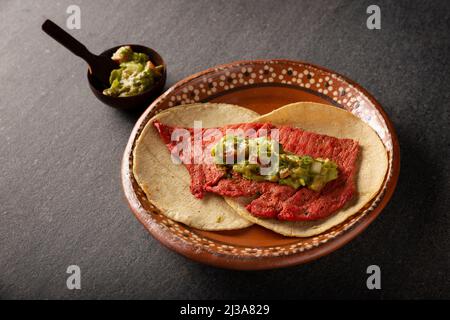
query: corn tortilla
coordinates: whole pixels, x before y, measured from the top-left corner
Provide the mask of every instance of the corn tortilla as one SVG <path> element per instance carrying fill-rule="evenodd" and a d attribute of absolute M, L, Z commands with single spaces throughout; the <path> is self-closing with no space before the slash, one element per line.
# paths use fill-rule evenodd
<path fill-rule="evenodd" d="M 270 122 L 275 125 L 288 125 L 321 134 L 325 134 L 339 138 L 348 138 L 358 141 L 361 149 L 358 157 L 359 167 L 355 181 L 357 194 L 353 200 L 342 209 L 327 218 L 314 221 L 299 221 L 295 222 L 272 219 L 262 219 L 254 216 L 246 210 L 245 206 L 252 199 L 240 198 L 226 198 L 227 203 L 232 207 L 244 218 L 273 231 L 286 236 L 297 237 L 309 237 L 322 233 L 343 222 L 356 213 L 375 197 L 381 187 L 388 168 L 387 152 L 382 142 L 374 130 L 367 124 L 351 113 L 342 109 L 323 104 L 307 102 L 300 102 L 284 106 L 258 118 L 252 122 Z"/>
<path fill-rule="evenodd" d="M 136 180 L 145 193 L 149 201 L 160 210 L 162 214 L 169 218 L 195 228 L 212 231 L 240 229 L 250 226 L 252 222 L 242 217 L 226 203 L 223 198 L 209 193 L 201 200 L 195 198 L 190 191 L 190 176 L 184 165 L 176 165 L 171 160 L 171 156 L 152 123 L 157 120 L 168 125 L 183 127 L 193 127 L 194 121 L 202 121 L 204 128 L 224 126 L 230 124 L 244 122 L 250 122 L 259 115 L 251 110 L 234 105 L 205 103 L 179 106 L 168 109 L 156 115 L 148 122 L 136 143 L 133 153 L 133 173 Z"/>

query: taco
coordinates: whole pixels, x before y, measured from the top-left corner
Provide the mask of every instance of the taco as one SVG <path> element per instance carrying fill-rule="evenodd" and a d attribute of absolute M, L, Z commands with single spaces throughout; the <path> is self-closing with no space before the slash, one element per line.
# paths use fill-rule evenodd
<path fill-rule="evenodd" d="M 173 163 L 171 157 L 153 124 L 156 120 L 172 126 L 192 126 L 195 121 L 202 121 L 202 125 L 206 127 L 224 126 L 232 123 L 249 122 L 256 118 L 258 114 L 248 109 L 234 105 L 205 103 L 179 106 L 161 112 L 149 120 L 136 143 L 133 153 L 133 175 L 151 203 L 159 209 L 161 213 L 171 219 L 202 230 L 229 230 L 245 228 L 253 223 L 242 217 L 226 203 L 224 199 L 212 194 L 205 196 L 203 200 L 199 201 L 192 196 L 189 188 L 190 182 L 189 174 L 184 167 Z"/>
<path fill-rule="evenodd" d="M 353 173 L 354 186 L 353 196 L 349 198 L 343 206 L 329 215 L 316 220 L 294 221 L 286 221 L 271 219 L 262 219 L 254 216 L 246 209 L 251 199 L 245 198 L 226 198 L 227 202 L 242 216 L 251 221 L 285 236 L 304 237 L 313 236 L 322 233 L 343 222 L 358 212 L 375 197 L 382 186 L 388 167 L 388 161 L 386 149 L 377 134 L 370 126 L 354 115 L 342 109 L 315 103 L 294 103 L 278 109 L 255 120 L 259 122 L 270 122 L 277 125 L 293 126 L 322 135 L 330 136 L 341 139 L 350 139 L 358 143 L 359 149 Z M 339 205 L 344 196 L 337 199 L 329 198 L 322 202 L 331 206 Z M 348 156 L 347 160 L 353 161 L 352 152 L 347 149 Z M 348 166 L 350 162 L 345 160 L 342 165 Z M 316 201 L 315 204 L 321 203 Z"/>

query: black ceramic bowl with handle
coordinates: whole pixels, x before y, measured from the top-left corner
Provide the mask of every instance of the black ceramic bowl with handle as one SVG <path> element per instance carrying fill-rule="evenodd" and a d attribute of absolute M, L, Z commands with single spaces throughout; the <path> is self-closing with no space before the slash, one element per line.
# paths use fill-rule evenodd
<path fill-rule="evenodd" d="M 144 46 L 133 44 L 123 44 L 125 45 L 120 45 L 103 52 L 99 55 L 111 58 L 114 53 L 122 46 L 129 46 L 132 48 L 133 52 L 144 53 L 148 55 L 151 61 L 155 66 L 162 65 L 163 67 L 163 71 L 161 77 L 146 91 L 135 96 L 123 97 L 115 97 L 104 95 L 103 90 L 107 88 L 94 77 L 92 75 L 88 68 L 87 76 L 90 88 L 97 98 L 106 104 L 112 107 L 125 110 L 137 109 L 148 106 L 151 102 L 161 94 L 165 86 L 167 73 L 167 67 L 161 56 L 154 50 Z"/>

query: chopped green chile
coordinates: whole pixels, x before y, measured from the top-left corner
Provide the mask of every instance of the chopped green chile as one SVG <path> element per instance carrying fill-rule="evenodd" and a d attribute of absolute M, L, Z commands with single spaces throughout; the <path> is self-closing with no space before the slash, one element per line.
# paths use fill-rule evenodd
<path fill-rule="evenodd" d="M 133 52 L 130 46 L 122 46 L 113 54 L 112 59 L 118 63 L 120 68 L 116 69 L 111 72 L 109 80 L 110 84 L 110 88 L 104 90 L 102 94 L 116 97 L 124 97 L 138 95 L 150 89 L 157 80 L 161 77 L 163 69 L 163 65 L 156 66 L 151 62 L 148 56 L 144 53 L 139 53 Z"/>
<path fill-rule="evenodd" d="M 315 191 L 319 191 L 330 181 L 337 179 L 338 175 L 338 168 L 335 162 L 328 159 L 314 158 L 307 155 L 300 156 L 283 151 L 282 144 L 278 144 L 278 151 L 275 147 L 275 142 L 265 138 L 244 138 L 236 136 L 225 136 L 210 150 L 216 165 L 222 166 L 226 169 L 228 174 L 237 173 L 246 179 L 258 181 L 268 181 L 290 186 L 295 189 L 306 187 Z M 272 160 L 278 161 L 278 166 L 275 166 L 276 170 L 266 174 L 261 174 L 261 154 L 269 157 L 273 156 Z M 253 159 L 250 159 L 251 154 L 257 151 Z M 229 163 L 229 159 L 233 159 L 233 163 Z"/>

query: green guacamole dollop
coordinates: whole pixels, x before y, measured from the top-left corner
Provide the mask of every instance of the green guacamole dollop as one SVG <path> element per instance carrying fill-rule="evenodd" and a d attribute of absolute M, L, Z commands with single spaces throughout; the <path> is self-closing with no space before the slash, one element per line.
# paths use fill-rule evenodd
<path fill-rule="evenodd" d="M 122 46 L 113 54 L 112 59 L 119 64 L 120 68 L 115 69 L 111 72 L 109 80 L 110 84 L 109 88 L 104 90 L 102 94 L 116 97 L 126 97 L 140 94 L 150 89 L 157 80 L 161 77 L 163 69 L 163 65 L 156 66 L 151 62 L 148 56 L 144 53 L 133 52 L 130 46 Z"/>
<path fill-rule="evenodd" d="M 226 170 L 229 176 L 234 172 L 239 174 L 246 179 L 258 181 L 266 181 L 275 182 L 282 185 L 287 185 L 297 189 L 301 187 L 306 187 L 315 191 L 319 191 L 330 181 L 337 179 L 338 175 L 338 167 L 336 163 L 328 159 L 314 158 L 308 155 L 298 155 L 289 153 L 283 150 L 282 145 L 278 143 L 278 150 L 275 150 L 274 145 L 276 142 L 264 137 L 254 138 L 244 138 L 237 136 L 226 135 L 210 150 L 216 165 L 221 166 Z M 272 160 L 278 163 L 269 174 L 261 174 L 262 165 L 260 159 L 263 154 L 267 160 L 267 157 L 272 157 Z M 228 159 L 232 159 L 234 163 L 230 163 Z"/>

